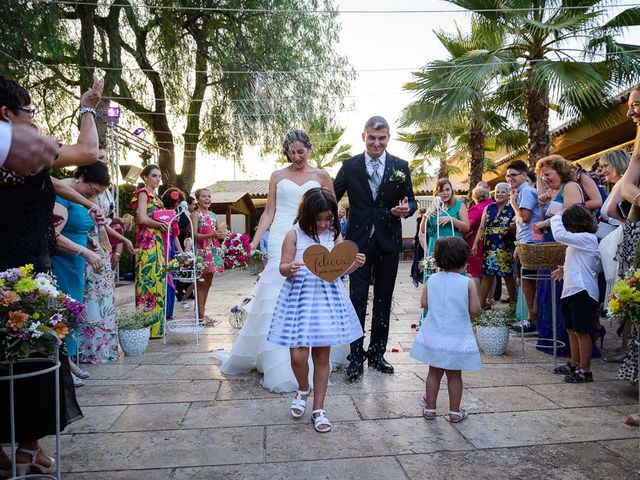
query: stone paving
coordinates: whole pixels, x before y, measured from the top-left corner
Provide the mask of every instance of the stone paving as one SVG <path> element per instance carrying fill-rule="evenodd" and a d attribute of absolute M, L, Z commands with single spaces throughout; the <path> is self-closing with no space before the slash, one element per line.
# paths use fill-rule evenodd
<path fill-rule="evenodd" d="M 444 418 L 448 404 L 445 384 L 439 398 L 438 419 L 428 422 L 421 417 L 420 400 L 428 367 L 411 359 L 408 354 L 415 334 L 411 327 L 418 317 L 419 291 L 413 287 L 408 276 L 409 264 L 400 264 L 389 347 L 399 350 L 386 356 L 396 369 L 394 376 L 366 370 L 363 380 L 351 385 L 345 382 L 341 371 L 333 372 L 326 402 L 327 416 L 333 421 L 333 432 L 318 435 L 311 426 L 308 412 L 302 420 L 293 420 L 287 412 L 292 394 L 274 394 L 260 387 L 257 372 L 226 377 L 207 353 L 215 349 L 230 349 L 236 334 L 227 321 L 228 310 L 249 294 L 255 278 L 246 271 L 232 271 L 215 279 L 207 310 L 224 321 L 214 328 L 206 328 L 198 346 L 193 335 L 168 335 L 166 344 L 154 339 L 144 357 L 126 357 L 114 364 L 88 366 L 91 376 L 77 394 L 86 418 L 70 426 L 62 436 L 64 479 L 139 479 L 430 479 L 623 479 L 640 478 L 639 429 L 623 425 L 624 416 L 638 411 L 638 392 L 629 384 L 615 380 L 617 366 L 594 360 L 594 384 L 564 385 L 561 377 L 551 374 L 552 358 L 527 345 L 525 359 L 521 358 L 519 339 L 513 337 L 505 357 L 483 357 L 484 370 L 463 375 L 465 386 L 463 402 L 472 415 L 461 424 L 449 424 Z M 619 339 L 607 334 L 604 350 L 614 349 Z M 46 448 L 53 450 L 51 439 L 47 439 Z"/>

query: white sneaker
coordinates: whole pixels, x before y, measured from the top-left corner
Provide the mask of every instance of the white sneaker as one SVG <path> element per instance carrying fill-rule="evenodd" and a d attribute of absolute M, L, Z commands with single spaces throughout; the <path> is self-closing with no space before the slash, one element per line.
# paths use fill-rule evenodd
<path fill-rule="evenodd" d="M 189 302 L 185 302 L 187 301 L 183 302 L 182 301 L 182 305 L 181 303 L 183 309 L 185 309 L 185 310 L 190 308 Z"/>
<path fill-rule="evenodd" d="M 85 385 L 83 381 L 79 378 L 72 374 L 74 387 L 81 387 Z"/>

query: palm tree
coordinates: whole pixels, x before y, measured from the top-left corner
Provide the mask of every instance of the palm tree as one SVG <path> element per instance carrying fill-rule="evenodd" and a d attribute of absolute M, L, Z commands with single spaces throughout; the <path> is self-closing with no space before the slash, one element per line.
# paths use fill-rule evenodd
<path fill-rule="evenodd" d="M 611 2 L 604 0 L 447 0 L 453 4 L 471 10 L 478 31 L 491 32 L 505 38 L 504 46 L 478 55 L 474 63 L 468 62 L 458 69 L 455 79 L 458 86 L 475 85 L 491 75 L 503 75 L 508 64 L 513 71 L 495 93 L 509 113 L 517 113 L 518 103 L 511 103 L 522 91 L 524 104 L 524 118 L 527 129 L 527 146 L 529 162 L 532 166 L 540 158 L 549 154 L 551 143 L 549 131 L 549 109 L 554 108 L 563 116 L 580 116 L 597 124 L 606 123 L 607 100 L 617 91 L 638 81 L 640 77 L 640 52 L 637 46 L 618 43 L 614 36 L 632 25 L 640 25 L 640 7 L 629 8 L 604 24 L 606 8 Z"/>
<path fill-rule="evenodd" d="M 413 73 L 414 80 L 405 85 L 405 90 L 416 92 L 417 99 L 405 108 L 401 117 L 401 127 L 417 127 L 418 131 L 412 134 L 407 133 L 401 134 L 401 139 L 411 144 L 413 152 L 424 157 L 435 154 L 442 159 L 442 155 L 437 154 L 443 144 L 453 144 L 448 149 L 452 155 L 468 159 L 470 187 L 480 181 L 485 170 L 485 143 L 489 137 L 493 143 L 500 143 L 501 139 L 510 139 L 509 146 L 513 146 L 513 140 L 519 137 L 513 134 L 504 135 L 512 129 L 507 117 L 498 113 L 494 93 L 497 89 L 499 78 L 510 75 L 514 67 L 499 56 L 503 53 L 492 54 L 504 44 L 502 37 L 476 27 L 474 21 L 470 35 L 464 35 L 459 30 L 453 35 L 438 31 L 436 36 L 449 53 L 449 59 L 429 62 L 421 71 Z M 494 63 L 501 66 L 498 73 L 493 69 L 490 74 L 461 86 L 456 77 L 459 69 L 471 63 L 478 63 L 478 56 L 495 55 Z M 446 165 L 441 168 L 439 176 L 447 175 L 448 169 Z"/>

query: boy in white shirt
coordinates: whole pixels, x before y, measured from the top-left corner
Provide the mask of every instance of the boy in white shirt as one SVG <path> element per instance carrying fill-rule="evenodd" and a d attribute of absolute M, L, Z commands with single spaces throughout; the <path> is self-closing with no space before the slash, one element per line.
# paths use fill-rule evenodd
<path fill-rule="evenodd" d="M 570 346 L 571 358 L 567 364 L 554 369 L 554 373 L 565 374 L 564 381 L 570 383 L 593 382 L 593 377 L 590 368 L 593 343 L 591 336 L 597 317 L 598 301 L 597 267 L 599 258 L 597 237 L 595 233 L 597 228 L 591 213 L 580 205 L 575 204 L 551 218 L 551 227 L 555 241 L 567 245 L 564 266 L 552 271 L 552 278 L 556 279 L 565 278 L 560 302 Z"/>

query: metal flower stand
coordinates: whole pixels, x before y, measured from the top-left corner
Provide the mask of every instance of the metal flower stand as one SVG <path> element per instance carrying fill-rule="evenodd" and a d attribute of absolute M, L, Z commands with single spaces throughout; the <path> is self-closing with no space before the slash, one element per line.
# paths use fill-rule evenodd
<path fill-rule="evenodd" d="M 166 326 L 163 337 L 163 341 L 166 345 L 166 336 L 167 332 L 179 334 L 195 334 L 196 338 L 196 345 L 199 345 L 199 338 L 200 334 L 204 329 L 204 320 L 200 319 L 198 315 L 198 296 L 197 287 L 193 289 L 194 295 L 194 319 L 179 319 L 166 321 Z M 165 246 L 165 259 L 167 266 L 170 259 L 170 243 L 169 238 L 171 230 L 171 225 L 178 220 L 181 215 L 189 216 L 187 202 L 182 202 L 176 209 L 176 215 L 169 221 L 168 225 L 167 240 Z M 186 271 L 184 275 L 179 276 L 180 280 L 197 282 L 200 277 L 200 273 L 197 268 L 197 254 L 194 231 L 191 228 L 191 237 L 194 255 L 193 260 L 192 269 Z M 172 273 L 167 270 L 165 277 L 165 292 L 168 292 L 168 281 L 169 277 Z M 167 308 L 167 301 L 164 302 L 164 317 L 166 320 Z"/>
<path fill-rule="evenodd" d="M 32 358 L 20 360 L 13 362 L 0 362 L 0 365 L 7 365 L 9 370 L 9 376 L 0 376 L 0 381 L 9 381 L 9 404 L 11 443 L 12 475 L 9 480 L 16 480 L 30 478 L 61 480 L 60 417 L 60 387 L 59 383 L 60 375 L 59 371 L 60 365 L 58 347 L 50 358 Z M 56 431 L 55 436 L 56 452 L 55 456 L 56 466 L 56 471 L 55 476 L 50 474 L 30 474 L 17 476 L 16 465 L 16 439 L 15 416 L 14 382 L 17 380 L 40 376 L 54 371 L 55 381 L 55 415 Z M 45 364 L 44 368 L 36 371 L 22 374 L 14 374 L 14 367 L 16 363 L 22 364 L 29 363 L 41 363 Z"/>
<path fill-rule="evenodd" d="M 541 338 L 539 337 L 535 340 L 526 340 L 524 334 L 524 328 L 520 329 L 521 344 L 522 358 L 525 359 L 525 344 L 537 345 L 540 348 L 553 349 L 553 358 L 554 366 L 557 366 L 557 349 L 566 345 L 565 343 L 557 339 L 557 318 L 556 281 L 552 279 L 550 273 L 541 273 L 539 271 L 534 275 L 527 275 L 521 273 L 520 277 L 522 285 L 522 280 L 551 281 L 551 301 L 552 323 L 552 338 Z M 549 345 L 539 345 L 538 341 L 549 342 Z M 522 307 L 523 308 L 527 308 L 525 300 Z"/>

